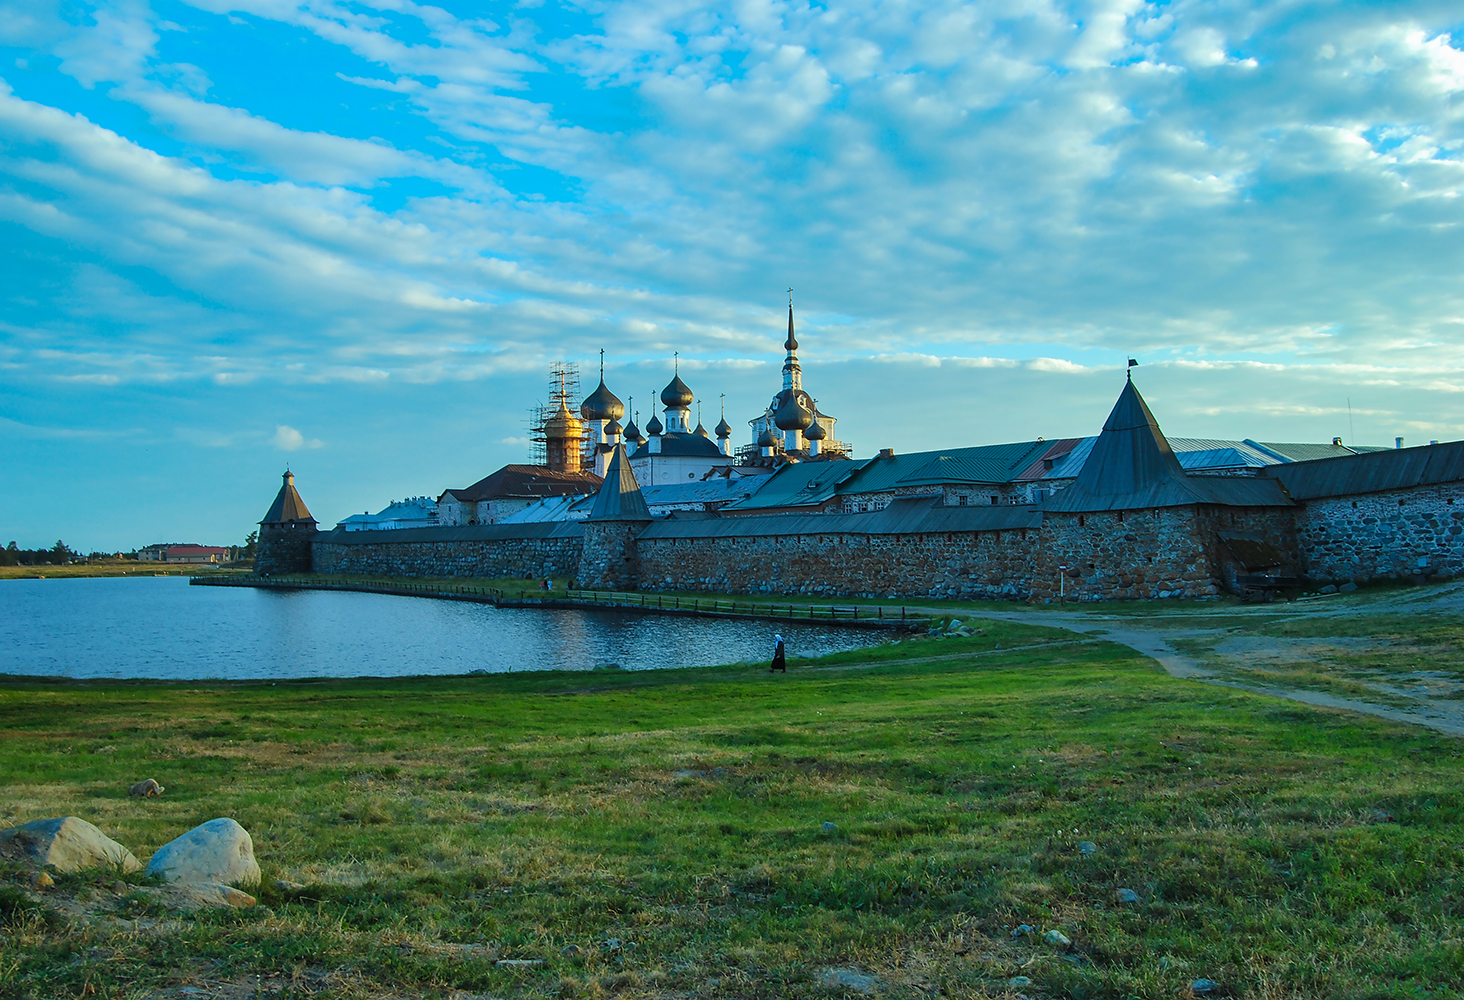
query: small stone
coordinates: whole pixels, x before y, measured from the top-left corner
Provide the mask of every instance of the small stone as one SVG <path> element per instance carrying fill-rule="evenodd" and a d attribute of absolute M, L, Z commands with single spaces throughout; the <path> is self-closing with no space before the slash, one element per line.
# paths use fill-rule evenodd
<path fill-rule="evenodd" d="M 1098 848 L 1095 843 L 1088 841 L 1084 841 L 1079 843 L 1078 847 L 1080 852 L 1084 855 L 1091 855 L 1096 853 Z"/>
<path fill-rule="evenodd" d="M 862 993 L 874 993 L 879 984 L 878 977 L 861 972 L 855 969 L 843 968 L 825 969 L 822 977 L 825 985 L 832 988 L 843 988 Z"/>
<path fill-rule="evenodd" d="M 838 828 L 836 824 L 830 821 L 822 822 L 821 831 L 826 834 L 830 834 L 836 832 Z"/>
<path fill-rule="evenodd" d="M 1387 810 L 1375 808 L 1368 811 L 1368 817 L 1371 822 L 1378 823 L 1388 823 L 1396 821 L 1393 813 Z"/>
<path fill-rule="evenodd" d="M 545 963 L 543 959 L 500 959 L 495 962 L 495 966 L 509 968 L 525 968 L 541 966 Z"/>
<path fill-rule="evenodd" d="M 35 872 L 30 881 L 32 889 L 39 891 L 55 886 L 54 879 L 44 870 Z"/>
<path fill-rule="evenodd" d="M 1190 988 L 1193 993 L 1197 995 L 1203 995 L 1211 993 L 1219 989 L 1219 984 L 1206 978 L 1200 978 L 1195 980 L 1190 984 Z"/>
<path fill-rule="evenodd" d="M 300 892 L 306 888 L 305 884 L 286 879 L 276 879 L 274 883 L 276 889 L 281 892 L 288 894 Z"/>
<path fill-rule="evenodd" d="M 561 956 L 571 959 L 579 959 L 584 953 L 583 949 L 579 946 L 575 944 L 569 944 L 560 951 Z"/>
<path fill-rule="evenodd" d="M 152 857 L 147 868 L 149 874 L 160 875 L 170 883 L 192 882 L 228 885 L 257 885 L 260 880 L 260 871 L 253 854 L 252 840 L 243 827 L 231 818 L 217 818 L 198 826 L 160 848 Z"/>
<path fill-rule="evenodd" d="M 1350 593 L 1356 591 L 1358 588 L 1358 584 L 1351 582 L 1341 585 L 1338 589 L 1339 592 L 1344 593 Z"/>
<path fill-rule="evenodd" d="M 95 826 L 77 817 L 60 817 L 33 821 L 0 832 L 0 854 L 8 849 L 21 851 L 37 867 L 51 866 L 62 872 L 73 872 L 88 868 L 117 866 L 125 873 L 139 870 L 142 866 L 126 848 L 107 837 Z"/>
<path fill-rule="evenodd" d="M 1012 987 L 1026 987 L 1032 985 L 1032 981 L 1029 977 L 1020 975 L 1012 977 L 1007 984 Z"/>
<path fill-rule="evenodd" d="M 149 778 L 130 786 L 128 795 L 138 797 L 149 798 L 160 797 L 166 789 L 154 779 Z"/>
<path fill-rule="evenodd" d="M 1011 937 L 1015 939 L 1020 938 L 1033 933 L 1034 928 L 1024 923 L 1016 927 L 1011 930 Z"/>
<path fill-rule="evenodd" d="M 129 886 L 125 881 L 117 880 L 112 883 L 111 888 L 114 893 L 118 895 L 126 895 L 129 891 Z"/>
<path fill-rule="evenodd" d="M 1127 888 L 1118 888 L 1113 895 L 1113 901 L 1119 905 L 1125 905 L 1136 904 L 1138 901 L 1138 896 L 1136 892 Z"/>
<path fill-rule="evenodd" d="M 1338 587 L 1333 584 L 1327 584 L 1319 589 L 1318 593 L 1323 594 L 1334 594 L 1338 592 Z"/>
<path fill-rule="evenodd" d="M 1067 947 L 1071 945 L 1071 940 L 1061 931 L 1057 929 L 1050 929 L 1043 935 L 1043 939 L 1047 944 L 1063 947 Z"/>
<path fill-rule="evenodd" d="M 949 624 L 948 629 L 952 631 L 956 630 L 962 627 L 962 622 L 958 619 L 953 619 Z"/>

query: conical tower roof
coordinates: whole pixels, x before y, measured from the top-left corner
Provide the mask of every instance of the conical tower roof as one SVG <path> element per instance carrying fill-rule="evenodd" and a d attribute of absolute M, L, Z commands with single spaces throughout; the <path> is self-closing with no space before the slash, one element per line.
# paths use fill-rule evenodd
<path fill-rule="evenodd" d="M 617 444 L 608 465 L 605 477 L 589 515 L 589 520 L 651 520 L 651 516 L 623 445 Z"/>
<path fill-rule="evenodd" d="M 283 484 L 273 503 L 261 524 L 296 522 L 305 522 L 316 523 L 294 485 L 294 476 L 288 469 L 283 475 Z"/>
<path fill-rule="evenodd" d="M 1058 492 L 1044 507 L 1049 511 L 1098 511 L 1186 505 L 1210 500 L 1206 490 L 1192 486 L 1146 403 L 1130 379 L 1123 390 L 1073 485 Z"/>
<path fill-rule="evenodd" d="M 795 337 L 793 307 L 791 300 L 789 305 L 787 337 L 784 346 L 787 351 L 794 351 L 799 347 Z"/>

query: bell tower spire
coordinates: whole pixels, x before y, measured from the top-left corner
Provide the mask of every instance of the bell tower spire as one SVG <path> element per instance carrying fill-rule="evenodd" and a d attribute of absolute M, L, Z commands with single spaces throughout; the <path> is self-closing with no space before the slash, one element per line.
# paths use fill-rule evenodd
<path fill-rule="evenodd" d="M 789 287 L 788 292 L 789 296 L 788 329 L 784 346 L 787 353 L 783 367 L 783 390 L 801 390 L 801 367 L 797 355 L 798 346 L 795 335 L 792 294 L 793 288 Z"/>

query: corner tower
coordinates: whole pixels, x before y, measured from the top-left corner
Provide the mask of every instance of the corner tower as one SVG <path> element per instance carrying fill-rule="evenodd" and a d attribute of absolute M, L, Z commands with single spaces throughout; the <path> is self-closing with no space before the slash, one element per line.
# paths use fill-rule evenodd
<path fill-rule="evenodd" d="M 259 524 L 258 545 L 254 573 L 262 577 L 290 573 L 307 573 L 312 571 L 312 545 L 318 533 L 317 524 L 294 485 L 294 475 L 288 470 L 283 473 L 283 484 L 265 517 Z"/>

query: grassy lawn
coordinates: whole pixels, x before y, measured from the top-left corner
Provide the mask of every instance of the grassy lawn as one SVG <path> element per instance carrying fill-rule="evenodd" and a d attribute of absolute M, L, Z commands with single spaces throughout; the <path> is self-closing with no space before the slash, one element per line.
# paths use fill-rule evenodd
<path fill-rule="evenodd" d="M 0 683 L 0 825 L 70 813 L 91 820 L 141 858 L 200 821 L 229 814 L 251 831 L 265 878 L 258 908 L 186 915 L 156 912 L 101 873 L 63 878 L 44 896 L 21 892 L 23 872 L 6 868 L 0 891 L 0 997 L 178 997 L 184 985 L 233 996 L 398 997 L 829 997 L 850 991 L 827 981 L 829 968 L 877 977 L 868 989 L 892 997 L 1183 997 L 1201 976 L 1232 998 L 1410 998 L 1464 994 L 1464 800 L 1458 742 L 1419 730 L 1170 678 L 1125 648 L 1052 630 L 995 622 L 971 640 L 913 639 L 794 666 L 787 677 L 740 669 L 247 684 Z M 169 788 L 161 800 L 128 799 L 126 786 L 148 776 Z M 1115 905 L 1116 889 L 1133 889 L 1137 904 Z M 1071 945 L 1044 943 L 1047 929 L 1061 930 Z M 287 893 L 273 887 L 279 877 L 307 886 Z M 497 966 L 497 959 L 543 960 L 543 965 Z"/>

